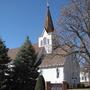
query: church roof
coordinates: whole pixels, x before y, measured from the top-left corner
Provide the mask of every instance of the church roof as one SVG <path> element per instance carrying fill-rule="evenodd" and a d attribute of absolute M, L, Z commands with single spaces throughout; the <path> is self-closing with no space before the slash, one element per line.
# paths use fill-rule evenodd
<path fill-rule="evenodd" d="M 15 59 L 16 56 L 19 51 L 19 48 L 11 48 L 13 49 L 9 49 L 8 54 L 8 55 L 11 59 Z M 38 52 L 40 51 L 40 48 L 35 44 L 33 45 L 37 53 Z"/>
<path fill-rule="evenodd" d="M 40 68 L 49 68 L 58 67 L 62 67 L 64 65 L 65 59 L 64 55 L 66 55 L 66 53 L 62 48 L 58 48 L 54 50 L 53 51 L 51 54 L 47 54 L 44 58 L 40 66 Z"/>
<path fill-rule="evenodd" d="M 48 5 L 47 10 L 47 14 L 45 22 L 45 26 L 44 27 L 47 33 L 53 32 L 54 30 L 53 22 L 52 19 L 49 7 Z"/>
<path fill-rule="evenodd" d="M 65 58 L 61 56 L 52 54 L 47 54 L 49 55 L 46 55 L 41 64 L 39 67 L 42 68 L 48 68 L 61 67 L 64 65 Z"/>
<path fill-rule="evenodd" d="M 43 68 L 50 68 L 59 66 L 63 66 L 64 64 L 65 59 L 64 61 L 65 58 L 61 56 L 54 53 L 50 54 L 47 54 L 42 61 L 41 65 L 38 67 Z M 9 57 L 14 60 L 19 50 L 19 48 L 15 48 L 13 49 L 9 49 L 8 54 Z M 40 49 L 37 45 L 33 45 L 36 51 L 36 52 L 40 52 L 41 48 Z M 55 50 L 59 52 L 59 54 L 60 54 L 64 53 L 59 49 L 57 50 Z"/>
<path fill-rule="evenodd" d="M 14 60 L 19 50 L 19 48 L 12 48 L 14 49 L 9 49 L 8 54 L 9 57 Z"/>

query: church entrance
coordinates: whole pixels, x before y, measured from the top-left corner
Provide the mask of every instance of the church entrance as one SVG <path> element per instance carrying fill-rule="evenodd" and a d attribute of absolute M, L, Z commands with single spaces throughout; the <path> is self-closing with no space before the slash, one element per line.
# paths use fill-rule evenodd
<path fill-rule="evenodd" d="M 60 84 L 51 84 L 51 90 L 62 90 L 62 85 Z"/>
<path fill-rule="evenodd" d="M 46 82 L 46 90 L 67 90 L 67 84 L 65 83 L 54 83 Z"/>

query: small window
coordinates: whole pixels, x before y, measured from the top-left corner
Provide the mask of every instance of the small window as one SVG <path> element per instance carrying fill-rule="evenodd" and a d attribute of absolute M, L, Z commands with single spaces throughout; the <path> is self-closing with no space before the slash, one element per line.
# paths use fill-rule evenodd
<path fill-rule="evenodd" d="M 43 42 L 44 45 L 46 45 L 46 37 L 44 37 Z"/>
<path fill-rule="evenodd" d="M 82 75 L 82 80 L 84 80 L 84 77 Z"/>
<path fill-rule="evenodd" d="M 85 80 L 86 82 L 87 78 L 85 75 Z"/>
<path fill-rule="evenodd" d="M 57 66 L 56 71 L 56 77 L 59 78 L 59 70 Z"/>
<path fill-rule="evenodd" d="M 47 39 L 47 44 L 49 44 L 49 39 Z"/>

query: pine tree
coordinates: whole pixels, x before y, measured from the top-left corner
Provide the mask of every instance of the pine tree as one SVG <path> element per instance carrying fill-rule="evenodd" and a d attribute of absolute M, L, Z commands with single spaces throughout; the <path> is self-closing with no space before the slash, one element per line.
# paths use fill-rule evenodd
<path fill-rule="evenodd" d="M 35 85 L 35 90 L 45 90 L 45 81 L 42 75 L 40 75 L 37 80 L 36 87 Z"/>
<path fill-rule="evenodd" d="M 4 41 L 2 41 L 1 37 L 0 40 L 0 90 L 3 86 L 3 82 L 5 81 L 5 72 L 7 69 L 7 68 L 6 64 L 10 62 L 10 58 L 8 56 L 8 48 L 6 48 Z"/>
<path fill-rule="evenodd" d="M 12 68 L 11 66 L 11 70 L 10 68 L 8 73 L 11 75 L 8 77 L 7 84 L 7 90 L 10 90 L 8 89 L 13 90 L 33 90 L 35 89 L 36 79 L 37 78 L 39 74 L 37 70 L 38 70 L 38 65 L 40 64 L 35 62 L 37 62 L 37 55 L 34 48 L 31 43 L 29 39 L 29 37 L 27 37 L 24 43 L 21 47 L 20 50 L 17 55 L 13 65 L 14 67 Z M 38 60 L 39 62 L 41 61 L 39 60 Z"/>
<path fill-rule="evenodd" d="M 1 37 L 0 39 L 0 65 L 5 64 L 7 64 L 10 60 L 10 58 L 8 56 L 8 47 L 7 49 L 4 43 L 4 41 L 2 41 Z"/>
<path fill-rule="evenodd" d="M 16 60 L 20 60 L 20 61 L 25 63 L 31 66 L 33 66 L 36 60 L 37 56 L 37 55 L 34 48 L 31 43 L 29 39 L 29 37 L 27 37 L 23 45 L 21 46 L 20 51 L 17 55 Z"/>

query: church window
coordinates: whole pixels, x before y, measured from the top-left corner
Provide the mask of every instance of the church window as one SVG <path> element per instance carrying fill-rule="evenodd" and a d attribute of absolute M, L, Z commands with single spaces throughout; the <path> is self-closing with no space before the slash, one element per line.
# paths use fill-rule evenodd
<path fill-rule="evenodd" d="M 82 75 L 82 80 L 84 80 L 84 77 Z"/>
<path fill-rule="evenodd" d="M 43 45 L 47 45 L 51 42 L 50 41 L 48 38 L 47 40 L 45 36 L 43 39 Z"/>
<path fill-rule="evenodd" d="M 47 44 L 49 44 L 49 39 L 47 39 Z"/>
<path fill-rule="evenodd" d="M 86 82 L 87 78 L 85 75 L 85 80 Z"/>
<path fill-rule="evenodd" d="M 56 71 L 56 77 L 59 78 L 59 70 L 57 66 Z"/>
<path fill-rule="evenodd" d="M 46 45 L 46 37 L 44 37 L 43 42 L 44 45 Z"/>

